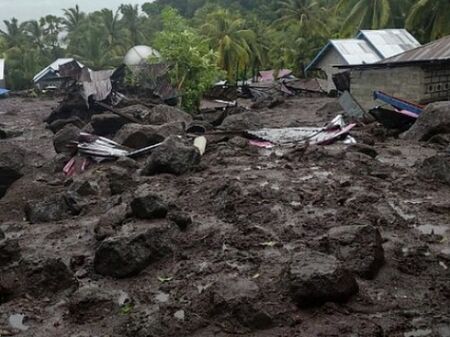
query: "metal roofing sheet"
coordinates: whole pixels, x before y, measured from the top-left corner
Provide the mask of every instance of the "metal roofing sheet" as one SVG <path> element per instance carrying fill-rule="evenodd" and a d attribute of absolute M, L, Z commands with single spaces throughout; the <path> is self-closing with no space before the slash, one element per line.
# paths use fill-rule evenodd
<path fill-rule="evenodd" d="M 4 68 L 5 62 L 5 60 L 4 59 L 0 59 L 0 80 L 4 80 L 4 72 L 5 66 Z"/>
<path fill-rule="evenodd" d="M 52 70 L 54 71 L 58 71 L 60 66 L 67 63 L 74 61 L 74 59 L 72 58 L 60 58 L 55 61 L 47 67 L 42 70 L 37 74 L 34 76 L 33 80 L 34 82 L 38 82 L 47 72 Z M 80 63 L 79 62 L 80 67 L 83 67 L 84 66 Z"/>
<path fill-rule="evenodd" d="M 349 65 L 364 64 L 369 64 L 377 62 L 381 60 L 381 57 L 370 46 L 367 42 L 362 40 L 356 39 L 343 39 L 341 40 L 330 40 L 330 42 Z"/>
<path fill-rule="evenodd" d="M 377 64 L 404 63 L 414 62 L 433 61 L 437 61 L 450 60 L 450 35 L 440 39 L 432 42 L 417 48 L 405 52 L 401 54 L 384 60 Z"/>
<path fill-rule="evenodd" d="M 421 46 L 421 44 L 405 29 L 384 29 L 382 30 L 361 30 L 359 34 L 358 33 L 358 38 L 364 38 L 380 55 L 383 59 L 397 55 L 404 52 Z"/>

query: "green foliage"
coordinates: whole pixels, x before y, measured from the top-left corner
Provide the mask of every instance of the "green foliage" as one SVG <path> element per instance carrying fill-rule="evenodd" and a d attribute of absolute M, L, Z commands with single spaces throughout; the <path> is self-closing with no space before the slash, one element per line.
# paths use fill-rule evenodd
<path fill-rule="evenodd" d="M 182 106 L 188 111 L 194 112 L 198 107 L 202 93 L 206 91 L 214 82 L 219 79 L 220 72 L 216 65 L 217 59 L 217 54 L 210 50 L 207 44 L 201 36 L 188 26 L 186 21 L 173 9 L 165 9 L 162 13 L 162 17 L 164 30 L 157 35 L 154 44 L 156 48 L 161 54 L 164 60 L 170 64 L 172 69 L 170 73 L 173 84 L 183 93 L 182 102 Z"/>
<path fill-rule="evenodd" d="M 174 64 L 172 76 L 177 85 L 184 91 L 183 105 L 192 110 L 196 105 L 201 92 L 215 80 L 219 73 L 218 68 L 222 69 L 221 77 L 232 82 L 255 75 L 258 70 L 288 68 L 293 69 L 298 76 L 303 75 L 303 68 L 330 38 L 343 38 L 353 36 L 361 29 L 396 28 L 406 27 L 423 43 L 450 34 L 450 0 L 156 0 L 142 5 L 141 11 L 137 5 L 124 4 L 115 10 L 105 9 L 87 14 L 78 6 L 62 10 L 61 16 L 48 15 L 42 18 L 20 23 L 15 17 L 4 21 L 5 30 L 0 30 L 0 56 L 6 57 L 7 85 L 13 89 L 23 89 L 32 86 L 32 77 L 40 70 L 59 57 L 77 57 L 85 64 L 96 69 L 113 67 L 118 65 L 129 48 L 137 44 L 146 44 L 161 50 L 164 57 Z"/>

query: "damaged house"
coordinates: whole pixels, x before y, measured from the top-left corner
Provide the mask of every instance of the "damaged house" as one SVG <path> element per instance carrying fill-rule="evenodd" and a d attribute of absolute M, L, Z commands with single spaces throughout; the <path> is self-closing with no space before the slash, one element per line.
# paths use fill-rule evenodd
<path fill-rule="evenodd" d="M 361 30 L 355 38 L 351 39 L 330 40 L 326 45 L 306 68 L 305 71 L 308 72 L 315 70 L 320 70 L 324 72 L 328 81 L 328 91 L 330 92 L 336 89 L 333 79 L 333 75 L 346 71 L 344 69 L 340 69 L 335 66 L 348 65 L 355 65 L 372 64 L 420 46 L 420 44 L 406 29 L 384 29 L 382 30 Z"/>
<path fill-rule="evenodd" d="M 378 62 L 374 64 L 362 65 L 344 68 L 350 68 L 350 90 L 353 96 L 360 104 L 363 108 L 367 109 L 373 106 L 373 91 L 380 91 L 422 104 L 445 100 L 450 100 L 450 35 L 441 39 Z M 342 70 L 343 67 L 338 67 Z"/>
<path fill-rule="evenodd" d="M 61 58 L 58 59 L 34 76 L 33 81 L 36 87 L 41 90 L 46 89 L 58 89 L 62 87 L 70 76 L 66 76 L 60 72 L 62 66 L 70 64 L 71 66 L 65 68 L 69 68 L 71 72 L 76 72 L 84 67 L 82 64 L 72 58 Z M 72 68 L 78 68 L 76 69 L 70 69 Z"/>

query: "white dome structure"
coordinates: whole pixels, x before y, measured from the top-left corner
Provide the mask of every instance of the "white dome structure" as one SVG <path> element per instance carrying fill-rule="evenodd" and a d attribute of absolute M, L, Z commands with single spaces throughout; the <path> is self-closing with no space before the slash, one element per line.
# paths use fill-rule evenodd
<path fill-rule="evenodd" d="M 143 45 L 139 45 L 131 48 L 127 53 L 124 58 L 124 63 L 128 66 L 135 66 L 139 65 L 142 61 L 146 61 L 149 57 L 153 56 L 159 58 L 160 56 L 159 52 L 148 46 Z"/>

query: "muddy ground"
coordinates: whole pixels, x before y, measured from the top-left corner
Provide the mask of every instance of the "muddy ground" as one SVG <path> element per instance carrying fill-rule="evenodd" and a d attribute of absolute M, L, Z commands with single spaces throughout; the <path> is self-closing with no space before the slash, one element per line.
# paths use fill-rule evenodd
<path fill-rule="evenodd" d="M 200 164 L 191 172 L 179 176 L 168 174 L 141 176 L 136 171 L 142 163 L 128 164 L 127 175 L 133 179 L 120 185 L 120 193 L 114 195 L 106 188 L 85 197 L 81 214 L 54 222 L 32 224 L 25 220 L 25 204 L 65 192 L 72 183 L 56 167 L 52 132 L 45 128 L 44 119 L 57 104 L 57 100 L 10 98 L 0 100 L 0 126 L 18 132 L 14 137 L 0 140 L 0 147 L 18 145 L 25 151 L 24 176 L 15 182 L 0 201 L 0 228 L 9 240 L 17 240 L 20 257 L 0 271 L 0 336 L 137 336 L 192 336 L 199 337 L 222 336 L 302 336 L 306 337 L 319 336 L 450 336 L 450 185 L 420 175 L 422 161 L 447 150 L 439 145 L 406 141 L 392 137 L 379 125 L 358 126 L 352 134 L 363 148 L 340 145 L 263 149 L 251 146 L 241 137 L 212 137 Z M 304 251 L 318 251 L 334 255 L 322 244 L 332 228 L 352 225 L 372 226 L 380 231 L 385 262 L 370 277 L 354 274 L 360 290 L 344 301 L 330 301 L 306 307 L 297 302 L 292 294 L 288 275 L 294 256 Z M 131 216 L 103 236 L 130 237 L 149 229 L 155 229 L 152 235 L 161 247 L 157 257 L 136 275 L 119 278 L 99 275 L 94 268 L 94 256 L 104 237 L 99 237 L 98 219 L 115 206 L 129 203 L 136 191 L 144 187 L 193 219 L 182 231 L 169 219 L 139 220 Z M 335 99 L 298 97 L 290 100 L 275 108 L 258 111 L 264 126 L 271 127 L 322 125 L 335 115 Z M 82 181 L 102 179 L 116 163 L 96 165 L 74 180 Z M 364 243 L 359 249 L 362 255 L 371 253 Z M 344 269 L 349 262 L 344 259 Z"/>

